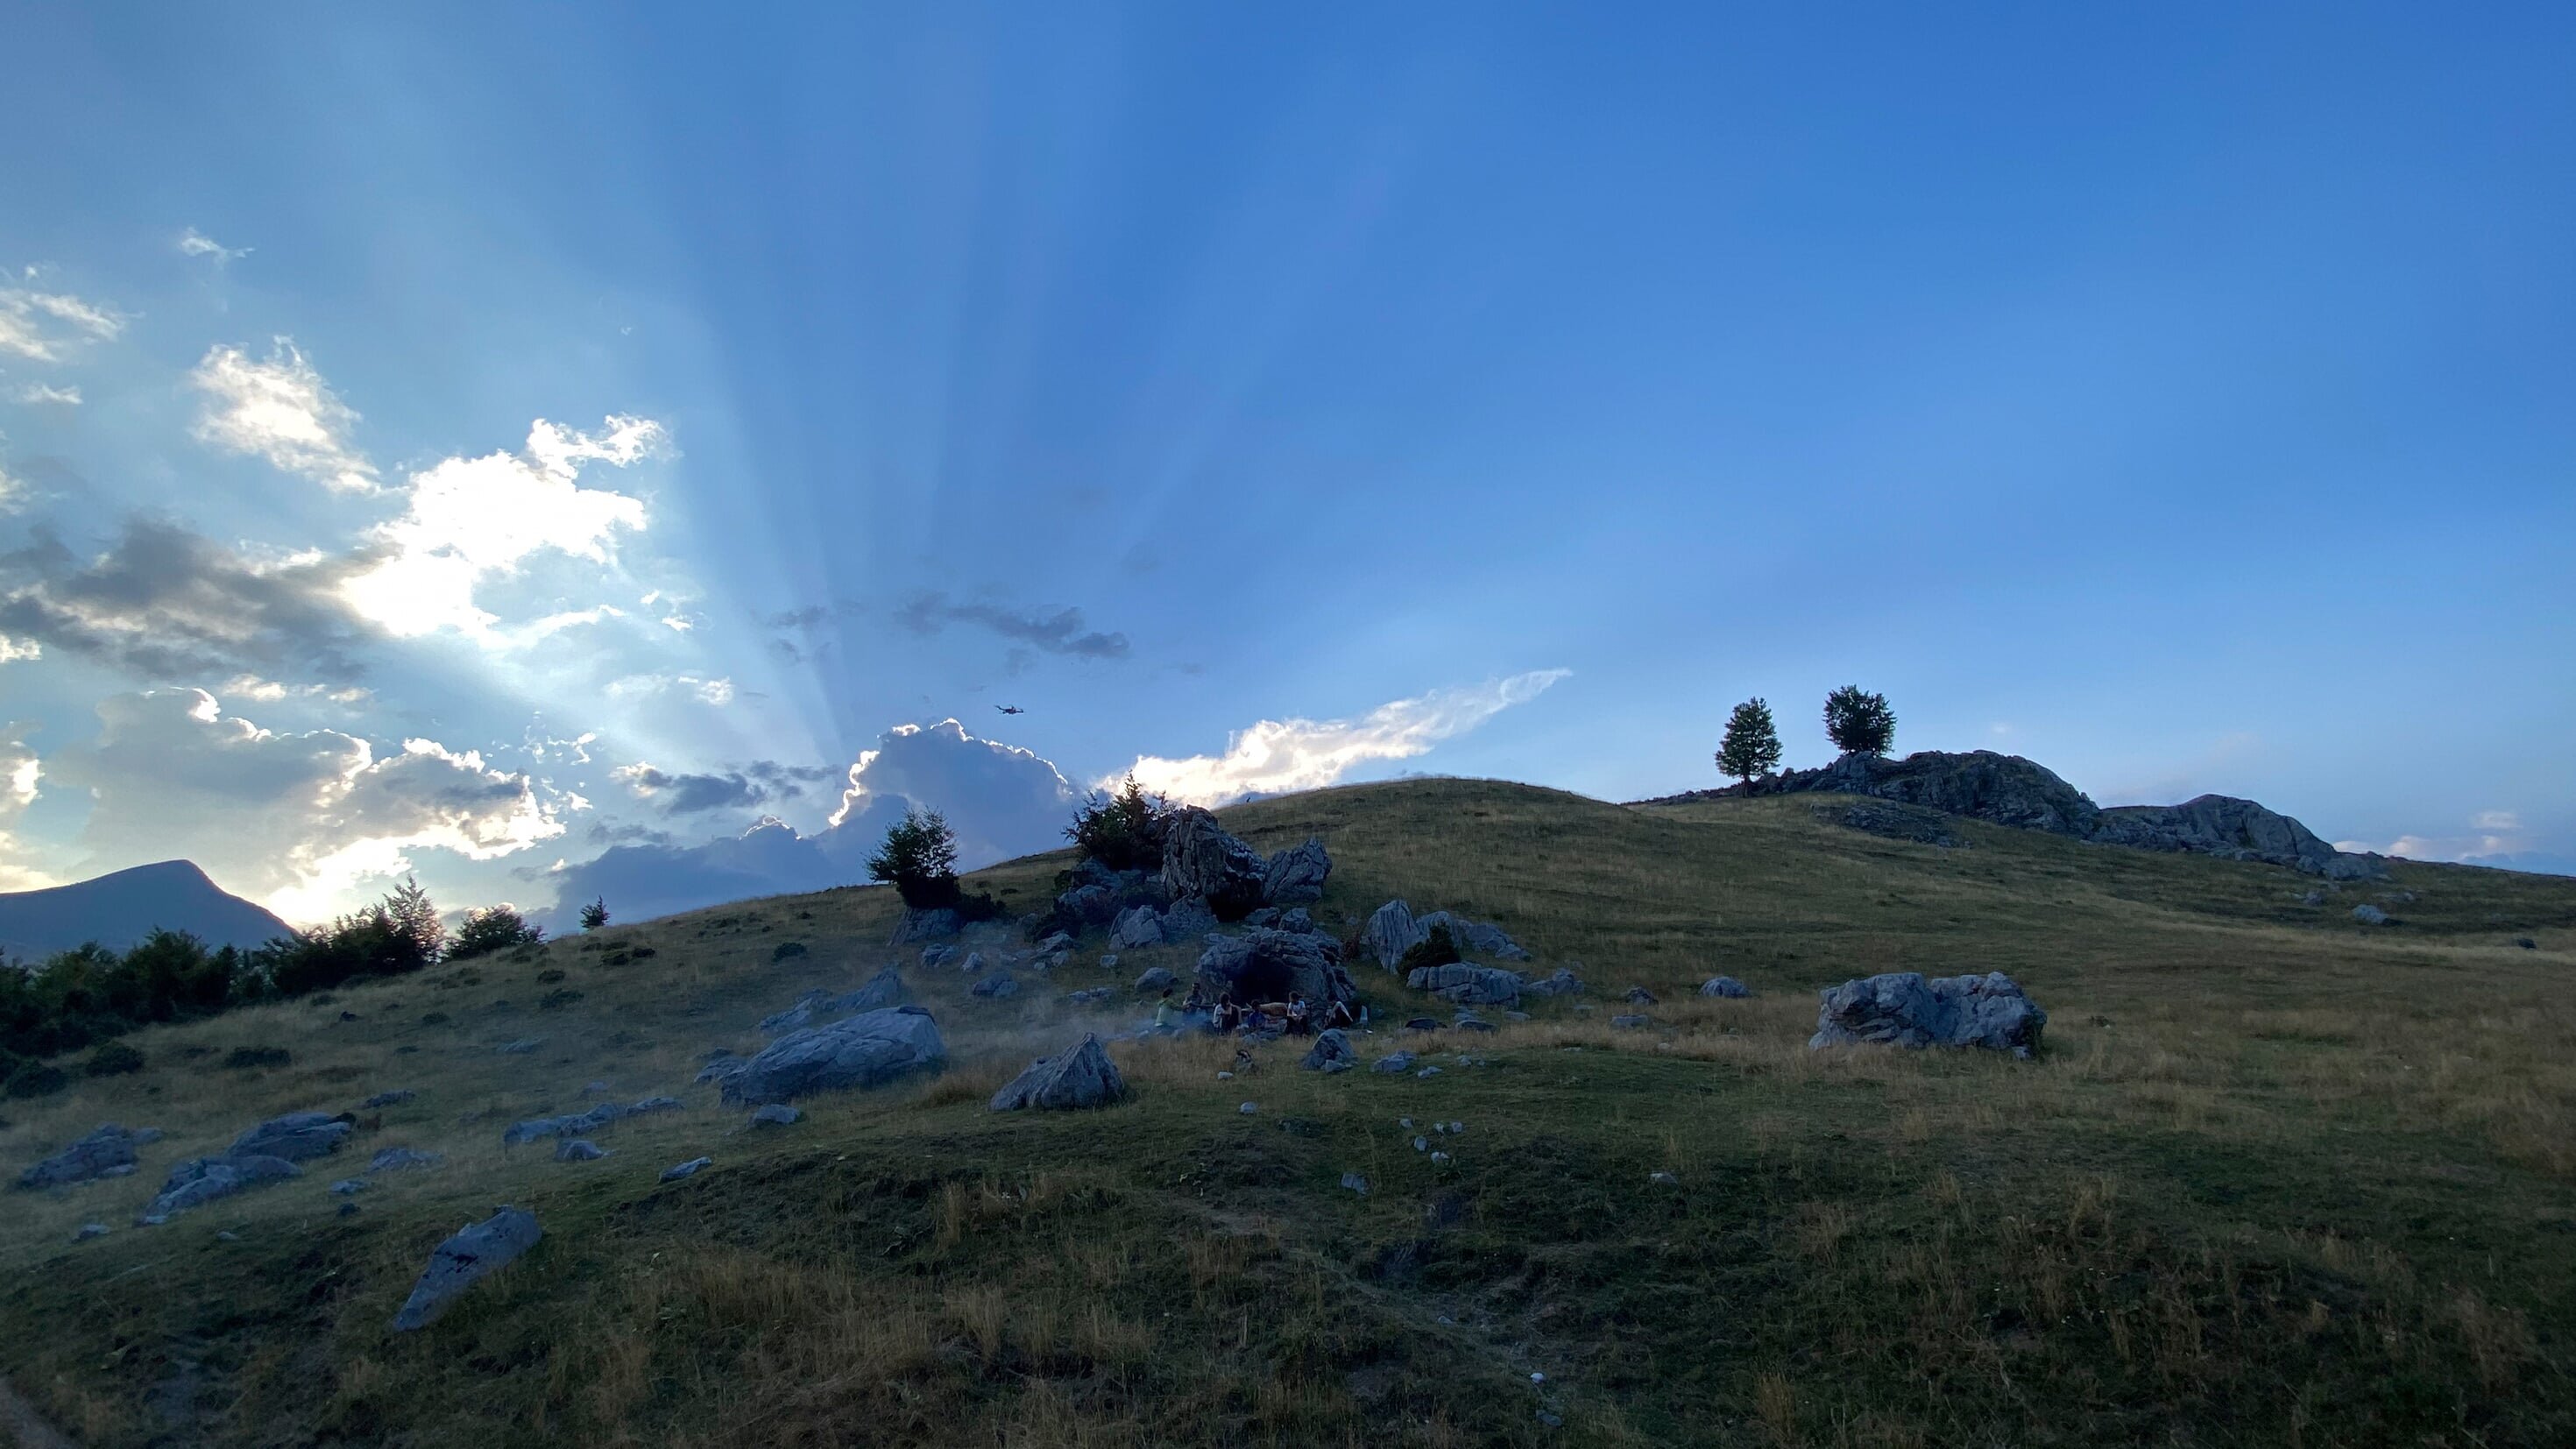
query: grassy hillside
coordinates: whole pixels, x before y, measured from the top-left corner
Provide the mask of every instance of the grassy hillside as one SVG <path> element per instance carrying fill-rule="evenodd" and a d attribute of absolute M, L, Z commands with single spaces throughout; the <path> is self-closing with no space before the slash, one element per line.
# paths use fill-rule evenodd
<path fill-rule="evenodd" d="M 1423 780 L 1325 792 L 1229 810 L 1228 824 L 1265 849 L 1323 833 L 1338 864 L 1318 918 L 1343 931 L 1389 895 L 1494 919 L 1593 987 L 1491 1037 L 1364 1045 L 1437 1051 L 1438 1076 L 1298 1073 L 1286 1042 L 1233 1082 L 1231 1043 L 1118 1044 L 1136 1101 L 1098 1114 L 991 1116 L 982 1100 L 1025 1059 L 1137 1014 L 1068 1010 L 1061 995 L 1195 956 L 1177 947 L 1078 964 L 995 1003 L 883 946 L 894 905 L 880 890 L 750 902 L 137 1038 L 147 1070 L 4 1111 L 0 1164 L 16 1168 L 107 1118 L 168 1131 L 132 1179 L 0 1199 L 0 1371 L 83 1444 L 1019 1444 L 2542 1445 L 2576 1441 L 2576 882 L 2427 865 L 2304 906 L 2312 881 L 2269 867 L 2130 852 L 1962 823 L 1958 850 L 1882 840 L 1824 822 L 1813 797 L 1624 808 L 1519 786 Z M 709 1047 L 751 1048 L 760 1016 L 898 959 L 956 1058 L 941 1081 L 809 1103 L 805 1122 L 753 1135 L 689 1080 Z M 1817 986 L 1888 969 L 2009 971 L 2052 1013 L 2041 1060 L 1805 1049 Z M 268 1114 L 416 1089 L 305 1178 L 141 1230 L 126 1226 L 167 1167 Z M 535 1210 L 548 1239 L 428 1331 L 396 1338 L 386 1326 L 433 1243 L 505 1200 Z M 692 1109 L 611 1128 L 598 1164 L 497 1145 L 506 1122 L 578 1105 L 593 1078 L 627 1099 L 669 1090 Z M 443 1170 L 381 1179 L 344 1218 L 325 1184 L 392 1143 L 447 1152 Z M 976 880 L 1035 906 L 1065 858 L 999 866 Z M 1609 1029 L 1629 985 L 1659 994 L 1652 1031 Z M 1701 1001 L 1695 985 L 1717 971 L 1744 978 L 1756 1000 Z M 1370 965 L 1354 971 L 1381 1012 L 1415 1002 Z M 238 1046 L 284 1047 L 285 1066 L 225 1069 Z M 716 1167 L 667 1186 L 658 1171 L 704 1151 Z M 2359 902 L 2383 900 L 2399 926 L 2353 925 Z"/>

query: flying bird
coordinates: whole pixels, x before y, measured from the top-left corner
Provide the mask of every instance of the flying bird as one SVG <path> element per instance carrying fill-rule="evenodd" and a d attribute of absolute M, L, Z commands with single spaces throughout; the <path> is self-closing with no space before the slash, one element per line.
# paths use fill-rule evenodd
<path fill-rule="evenodd" d="M 996 705 L 997 710 L 1007 715 L 1019 715 L 1027 712 L 1022 708 L 1015 705 Z"/>

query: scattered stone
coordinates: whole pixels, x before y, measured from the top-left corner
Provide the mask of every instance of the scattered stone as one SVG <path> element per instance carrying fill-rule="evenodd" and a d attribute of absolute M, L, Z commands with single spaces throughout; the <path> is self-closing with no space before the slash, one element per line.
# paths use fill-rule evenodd
<path fill-rule="evenodd" d="M 1406 1020 L 1403 1025 L 1406 1030 L 1427 1032 L 1441 1029 L 1444 1024 L 1434 1018 L 1424 1017 L 1417 1017 Z"/>
<path fill-rule="evenodd" d="M 1125 1082 L 1095 1035 L 1087 1034 L 1078 1046 L 1055 1057 L 1038 1059 L 994 1095 L 988 1107 L 995 1112 L 1022 1110 L 1073 1110 L 1103 1107 L 1124 1099 L 1128 1094 Z"/>
<path fill-rule="evenodd" d="M 1417 919 L 1416 924 L 1425 940 L 1433 928 L 1445 926 L 1459 949 L 1508 961 L 1528 961 L 1532 955 L 1496 925 L 1472 920 L 1447 911 L 1438 911 Z"/>
<path fill-rule="evenodd" d="M 978 980 L 970 989 L 970 994 L 976 997 L 990 999 L 1003 999 L 1015 995 L 1018 990 L 1018 982 L 1006 972 Z"/>
<path fill-rule="evenodd" d="M 417 1330 L 436 1320 L 472 1284 L 524 1254 L 544 1236 L 532 1213 L 506 1206 L 484 1222 L 468 1226 L 438 1245 L 411 1294 L 392 1321 L 395 1331 Z"/>
<path fill-rule="evenodd" d="M 1230 1081 L 1234 1079 L 1235 1074 L 1229 1070 L 1220 1070 L 1216 1075 L 1217 1081 Z"/>
<path fill-rule="evenodd" d="M 567 1138 L 559 1142 L 554 1154 L 555 1160 L 561 1162 L 599 1160 L 611 1154 L 586 1139 L 576 1138 Z"/>
<path fill-rule="evenodd" d="M 1426 1151 L 1428 1147 L 1427 1139 L 1419 1134 L 1411 1139 L 1413 1148 L 1417 1153 Z"/>
<path fill-rule="evenodd" d="M 678 1098 L 669 1096 L 653 1096 L 638 1101 L 627 1108 L 626 1116 L 648 1115 L 683 1109 L 685 1104 Z"/>
<path fill-rule="evenodd" d="M 1435 1166 L 1447 1164 L 1453 1160 L 1452 1155 L 1445 1151 L 1436 1150 L 1430 1153 L 1430 1160 Z"/>
<path fill-rule="evenodd" d="M 1809 1042 L 1811 1049 L 1850 1043 L 1890 1043 L 1915 1048 L 1937 1045 L 2009 1051 L 2027 1060 L 2037 1048 L 2048 1016 L 2010 978 L 1999 972 L 1927 980 L 1921 973 L 1903 972 L 1861 978 L 1821 991 L 1818 1030 Z"/>
<path fill-rule="evenodd" d="M 1518 1010 L 1508 1010 L 1503 1013 L 1508 1020 L 1516 1022 L 1526 1022 L 1534 1019 L 1529 1012 Z"/>
<path fill-rule="evenodd" d="M 267 1156 L 298 1162 L 337 1152 L 342 1139 L 354 1129 L 354 1118 L 345 1114 L 337 1116 L 316 1111 L 302 1111 L 271 1119 L 243 1132 L 233 1141 L 226 1155 L 234 1158 Z"/>
<path fill-rule="evenodd" d="M 1246 928 L 1275 928 L 1282 912 L 1276 907 L 1264 907 L 1250 913 L 1243 918 L 1242 923 Z"/>
<path fill-rule="evenodd" d="M 1120 958 L 1117 953 L 1111 952 L 1102 954 L 1099 960 L 1100 967 L 1105 970 L 1113 970 L 1118 967 Z"/>
<path fill-rule="evenodd" d="M 1407 974 L 1406 983 L 1409 989 L 1426 991 L 1456 1003 L 1495 1004 L 1509 1005 L 1517 1002 L 1523 985 L 1522 976 L 1507 969 L 1459 962 L 1445 965 L 1416 968 Z"/>
<path fill-rule="evenodd" d="M 144 1209 L 143 1217 L 158 1222 L 187 1210 L 261 1184 L 300 1176 L 302 1170 L 292 1162 L 271 1155 L 194 1158 L 175 1165 L 159 1193 Z"/>
<path fill-rule="evenodd" d="M 1536 1411 L 1536 1421 L 1543 1426 L 1551 1429 L 1562 1427 L 1564 1421 L 1559 1414 L 1543 1409 Z"/>
<path fill-rule="evenodd" d="M 1650 1175 L 1650 1182 L 1663 1185 L 1678 1185 L 1678 1179 L 1674 1174 L 1668 1171 L 1652 1171 Z"/>
<path fill-rule="evenodd" d="M 334 1181 L 328 1189 L 332 1194 L 340 1196 L 351 1196 L 363 1190 L 369 1185 L 364 1178 L 348 1178 Z"/>
<path fill-rule="evenodd" d="M 1475 1032 L 1492 1032 L 1498 1029 L 1493 1023 L 1471 1013 L 1460 1011 L 1451 1025 L 1457 1030 Z"/>
<path fill-rule="evenodd" d="M 1436 1066 L 1424 1066 L 1415 1073 L 1417 1078 L 1424 1079 L 1439 1074 L 1441 1069 Z"/>
<path fill-rule="evenodd" d="M 1121 912 L 1115 917 L 1110 930 L 1109 945 L 1119 949 L 1140 949 L 1163 944 L 1165 939 L 1163 924 L 1160 914 L 1152 904 L 1139 904 Z"/>
<path fill-rule="evenodd" d="M 1966 843 L 1951 831 L 1949 818 L 1937 810 L 1891 802 L 1881 802 L 1847 807 L 1838 813 L 1823 807 L 1813 813 L 1846 827 L 1886 838 L 1957 849 Z"/>
<path fill-rule="evenodd" d="M 666 1169 L 660 1176 L 660 1181 L 669 1182 L 681 1180 L 689 1177 L 712 1164 L 712 1157 L 702 1156 Z"/>
<path fill-rule="evenodd" d="M 543 1044 L 544 1038 L 524 1038 L 501 1045 L 495 1049 L 498 1054 L 522 1055 L 532 1053 Z"/>
<path fill-rule="evenodd" d="M 410 1089 L 400 1089 L 373 1094 L 361 1102 L 361 1110 L 378 1110 L 407 1103 L 415 1098 L 416 1092 Z"/>
<path fill-rule="evenodd" d="M 1240 1105 L 1239 1112 L 1244 1115 L 1253 1115 L 1258 1111 L 1257 1104 L 1253 1102 L 1247 1101 Z"/>
<path fill-rule="evenodd" d="M 2383 926 L 2389 924 L 2391 918 L 2379 906 L 2365 903 L 2354 908 L 2351 913 L 2352 919 L 2358 923 L 2368 926 Z"/>
<path fill-rule="evenodd" d="M 1742 982 L 1731 976 L 1719 975 L 1711 978 L 1699 987 L 1699 994 L 1704 997 L 1732 999 L 1749 998 L 1753 993 Z"/>
<path fill-rule="evenodd" d="M 2300 898 L 2301 904 L 2310 907 L 2322 907 L 2326 901 L 2326 896 L 2324 890 L 2312 889 L 2303 894 Z"/>
<path fill-rule="evenodd" d="M 1239 919 L 1262 905 L 1270 862 L 1225 830 L 1212 813 L 1198 806 L 1182 806 L 1167 816 L 1161 881 L 1166 897 L 1174 901 L 1201 898 L 1220 920 Z"/>
<path fill-rule="evenodd" d="M 800 1109 L 783 1103 L 770 1103 L 759 1108 L 752 1114 L 749 1125 L 754 1128 L 792 1125 L 801 1120 L 802 1114 Z"/>
<path fill-rule="evenodd" d="M 1103 986 L 1070 992 L 1066 998 L 1069 1005 L 1086 1008 L 1107 1005 L 1118 995 L 1115 987 Z"/>
<path fill-rule="evenodd" d="M 1331 1073 L 1350 1070 L 1356 1063 L 1356 1054 L 1344 1030 L 1333 1028 L 1318 1033 L 1312 1047 L 1299 1063 L 1302 1069 Z"/>
<path fill-rule="evenodd" d="M 866 1012 L 826 1026 L 806 1029 L 778 1039 L 721 1084 L 724 1100 L 733 1105 L 783 1101 L 821 1091 L 878 1086 L 914 1072 L 935 1071 L 945 1064 L 944 1048 L 931 1015 L 917 1007 L 897 1007 Z"/>
<path fill-rule="evenodd" d="M 1341 1177 L 1340 1186 L 1364 1197 L 1369 1193 L 1370 1184 L 1367 1178 L 1355 1172 L 1346 1171 Z"/>
<path fill-rule="evenodd" d="M 1373 1072 L 1389 1074 L 1398 1074 L 1411 1070 L 1417 1060 L 1413 1053 L 1405 1051 L 1398 1051 L 1379 1059 L 1370 1066 Z"/>
<path fill-rule="evenodd" d="M 1548 997 L 1577 994 L 1585 990 L 1584 984 L 1570 968 L 1561 966 L 1545 977 L 1522 977 L 1520 989 L 1522 994 Z"/>
<path fill-rule="evenodd" d="M 1658 998 L 1642 986 L 1632 986 L 1623 994 L 1623 1000 L 1629 1004 L 1640 1005 L 1650 1005 L 1659 1004 Z"/>
<path fill-rule="evenodd" d="M 980 976 L 989 968 L 986 959 L 979 950 L 967 954 L 962 963 L 961 969 L 964 975 Z"/>
<path fill-rule="evenodd" d="M 77 1242 L 90 1241 L 107 1235 L 111 1230 L 104 1224 L 95 1222 L 85 1222 L 72 1234 L 72 1241 Z"/>
<path fill-rule="evenodd" d="M 933 944 L 923 948 L 918 959 L 921 967 L 926 970 L 937 969 L 960 959 L 960 952 L 956 946 L 945 944 Z"/>
<path fill-rule="evenodd" d="M 337 1206 L 337 1215 L 343 1218 L 357 1216 L 361 1209 L 355 1201 L 344 1200 Z"/>
<path fill-rule="evenodd" d="M 907 908 L 899 920 L 890 939 L 890 945 L 901 946 L 943 938 L 955 937 L 960 932 L 961 920 L 958 912 L 948 908 L 925 909 Z"/>
<path fill-rule="evenodd" d="M 2517 937 L 2514 944 L 2520 949 L 2529 950 L 2534 950 L 2538 949 L 2536 940 L 2530 936 Z"/>
<path fill-rule="evenodd" d="M 1320 837 L 1310 837 L 1301 844 L 1272 856 L 1267 863 L 1262 894 L 1266 904 L 1277 907 L 1299 906 L 1320 900 L 1331 868 L 1331 860 Z"/>
<path fill-rule="evenodd" d="M 742 1073 L 749 1065 L 748 1060 L 735 1057 L 729 1053 L 705 1065 L 693 1081 L 700 1085 L 714 1084 L 720 1086 Z"/>
<path fill-rule="evenodd" d="M 136 1165 L 135 1147 L 149 1140 L 115 1123 L 103 1124 L 53 1156 L 41 1160 L 25 1170 L 18 1179 L 20 1188 L 35 1189 L 68 1185 L 133 1171 Z"/>
<path fill-rule="evenodd" d="M 858 988 L 830 1000 L 826 1005 L 834 1013 L 856 1013 L 896 1006 L 902 1002 L 906 990 L 895 967 L 887 966 L 876 973 Z"/>
<path fill-rule="evenodd" d="M 1140 995 L 1158 995 L 1164 990 L 1177 988 L 1179 982 L 1177 976 L 1166 967 L 1157 966 L 1148 969 L 1134 981 L 1133 990 Z"/>
<path fill-rule="evenodd" d="M 1405 951 L 1428 935 L 1418 927 L 1406 902 L 1399 899 L 1389 901 L 1371 914 L 1362 930 L 1362 943 L 1367 952 L 1375 957 L 1383 968 L 1392 971 L 1399 963 Z"/>
<path fill-rule="evenodd" d="M 1653 1020 L 1650 1016 L 1642 1014 L 1616 1014 L 1611 1019 L 1611 1026 L 1617 1030 L 1642 1030 L 1653 1026 Z"/>
<path fill-rule="evenodd" d="M 443 1162 L 443 1154 L 414 1149 L 406 1146 L 381 1148 L 370 1161 L 370 1171 L 376 1173 L 434 1168 Z"/>

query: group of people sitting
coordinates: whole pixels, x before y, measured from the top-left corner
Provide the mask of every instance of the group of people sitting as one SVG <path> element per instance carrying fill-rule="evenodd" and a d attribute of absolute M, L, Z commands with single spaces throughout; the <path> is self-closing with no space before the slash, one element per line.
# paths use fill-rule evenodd
<path fill-rule="evenodd" d="M 1187 999 L 1176 1003 L 1173 988 L 1165 988 L 1156 1009 L 1154 1024 L 1158 1030 L 1178 1031 L 1186 1021 L 1203 1021 L 1207 1030 L 1216 1035 L 1262 1035 L 1277 1032 L 1303 1037 L 1319 1030 L 1353 1026 L 1357 1021 L 1349 1002 L 1336 1000 L 1318 1012 L 1301 994 L 1282 1002 L 1242 1002 L 1231 992 L 1220 993 L 1211 1003 L 1203 986 L 1195 986 Z"/>

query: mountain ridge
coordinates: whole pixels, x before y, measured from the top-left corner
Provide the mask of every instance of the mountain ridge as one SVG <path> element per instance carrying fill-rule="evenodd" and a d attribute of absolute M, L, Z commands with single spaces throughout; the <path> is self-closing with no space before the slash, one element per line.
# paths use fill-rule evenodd
<path fill-rule="evenodd" d="M 257 904 L 222 890 L 192 861 L 176 859 L 132 867 L 61 886 L 0 894 L 0 955 L 34 960 L 93 941 L 112 950 L 125 950 L 157 927 L 193 933 L 210 946 L 254 947 L 291 931 L 289 924 Z"/>

